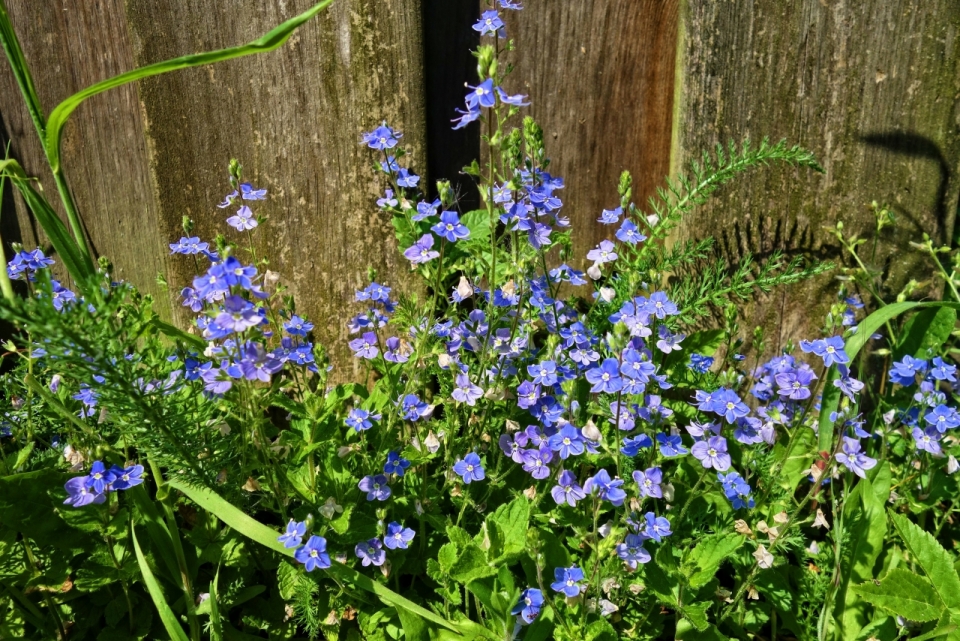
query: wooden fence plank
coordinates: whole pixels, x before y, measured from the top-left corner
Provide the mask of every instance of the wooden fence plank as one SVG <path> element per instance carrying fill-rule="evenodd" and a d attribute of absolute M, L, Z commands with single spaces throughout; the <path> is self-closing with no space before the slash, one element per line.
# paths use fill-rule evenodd
<path fill-rule="evenodd" d="M 930 272 L 907 244 L 926 230 L 941 242 L 950 242 L 956 210 L 960 161 L 960 1 L 936 0 L 920 3 L 903 0 L 758 0 L 754 2 L 687 0 L 681 11 L 681 53 L 673 166 L 675 171 L 720 141 L 782 137 L 815 151 L 827 174 L 779 169 L 763 170 L 724 189 L 718 199 L 689 220 L 681 235 L 691 237 L 708 230 L 722 239 L 722 251 L 735 258 L 747 250 L 764 255 L 775 249 L 803 250 L 824 258 L 836 258 L 835 245 L 821 227 L 843 218 L 849 232 L 869 233 L 874 219 L 865 206 L 873 200 L 893 205 L 901 225 L 885 236 L 874 264 L 889 274 L 895 290 L 911 277 L 922 279 Z M 748 314 L 748 322 L 774 329 L 773 338 L 808 337 L 821 325 L 826 303 L 834 301 L 838 282 L 829 278 L 769 297 Z"/>

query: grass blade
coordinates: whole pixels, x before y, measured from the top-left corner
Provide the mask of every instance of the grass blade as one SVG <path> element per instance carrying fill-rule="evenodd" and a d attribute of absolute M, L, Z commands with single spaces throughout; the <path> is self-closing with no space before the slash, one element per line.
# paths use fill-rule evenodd
<path fill-rule="evenodd" d="M 135 529 L 131 528 L 131 536 L 136 556 L 144 582 L 157 610 L 163 624 L 172 641 L 190 641 L 180 624 L 178 618 L 167 603 L 161 587 L 153 574 L 139 545 L 136 534 Z"/>
<path fill-rule="evenodd" d="M 46 125 L 45 144 L 49 162 L 55 174 L 60 169 L 60 147 L 62 131 L 71 113 L 86 99 L 116 87 L 145 78 L 181 69 L 190 68 L 274 50 L 284 44 L 296 29 L 311 19 L 333 2 L 333 0 L 323 0 L 306 11 L 281 24 L 261 37 L 244 45 L 220 50 L 189 55 L 156 63 L 121 74 L 95 84 L 72 95 L 55 107 L 48 117 Z"/>
<path fill-rule="evenodd" d="M 289 557 L 293 556 L 295 550 L 287 548 L 277 540 L 278 534 L 275 530 L 253 519 L 209 489 L 182 483 L 176 480 L 167 480 L 168 485 L 182 492 L 201 507 L 214 515 L 237 532 L 270 549 Z M 333 560 L 332 566 L 325 571 L 340 581 L 349 582 L 358 587 L 374 594 L 385 604 L 408 612 L 445 629 L 460 633 L 457 625 L 420 606 L 397 593 L 344 565 Z"/>

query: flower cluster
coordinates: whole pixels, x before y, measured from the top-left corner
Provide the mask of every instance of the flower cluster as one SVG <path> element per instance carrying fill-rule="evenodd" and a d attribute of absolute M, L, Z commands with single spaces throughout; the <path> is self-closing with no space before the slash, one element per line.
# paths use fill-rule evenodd
<path fill-rule="evenodd" d="M 64 486 L 68 496 L 64 504 L 77 508 L 92 504 L 98 504 L 106 501 L 108 493 L 112 491 L 126 490 L 141 484 L 143 480 L 144 467 L 137 464 L 122 468 L 115 465 L 108 468 L 103 462 L 98 460 L 91 465 L 90 471 L 87 475 L 71 478 Z"/>

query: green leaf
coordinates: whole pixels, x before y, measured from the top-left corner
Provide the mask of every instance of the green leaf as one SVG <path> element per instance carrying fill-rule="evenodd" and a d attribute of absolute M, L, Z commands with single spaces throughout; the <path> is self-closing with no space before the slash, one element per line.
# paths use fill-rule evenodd
<path fill-rule="evenodd" d="M 684 605 L 682 609 L 683 616 L 700 632 L 706 631 L 710 625 L 707 615 L 707 612 L 711 606 L 711 602 L 698 602 L 692 604 Z"/>
<path fill-rule="evenodd" d="M 461 223 L 470 230 L 470 234 L 469 241 L 476 242 L 486 240 L 490 234 L 490 217 L 487 210 L 474 210 L 465 213 L 460 219 Z"/>
<path fill-rule="evenodd" d="M 905 323 L 902 340 L 894 352 L 893 360 L 901 360 L 904 355 L 909 355 L 926 360 L 931 357 L 931 350 L 935 351 L 941 347 L 949 337 L 956 325 L 957 319 L 957 311 L 950 307 L 936 307 L 922 310 L 913 316 Z"/>
<path fill-rule="evenodd" d="M 675 637 L 676 641 L 729 641 L 727 637 L 720 632 L 714 625 L 708 625 L 706 629 L 702 630 L 698 630 L 688 618 L 678 620 L 677 624 Z"/>
<path fill-rule="evenodd" d="M 877 583 L 870 581 L 851 587 L 851 591 L 872 604 L 883 609 L 912 621 L 923 622 L 938 619 L 944 610 L 944 605 L 930 581 L 901 568 L 897 568 L 889 572 L 881 582 Z"/>
<path fill-rule="evenodd" d="M 713 579 L 723 561 L 731 557 L 745 542 L 745 537 L 738 535 L 725 533 L 710 535 L 702 538 L 698 544 L 691 551 L 681 567 L 681 572 L 687 577 L 690 587 L 695 588 L 701 587 Z"/>
<path fill-rule="evenodd" d="M 502 534 L 502 554 L 495 557 L 491 557 L 491 561 L 496 561 L 509 564 L 514 562 L 525 552 L 529 521 L 530 509 L 529 499 L 521 495 L 507 503 L 500 505 L 492 514 L 487 517 L 486 521 L 495 524 Z"/>
<path fill-rule="evenodd" d="M 890 511 L 890 516 L 896 530 L 916 563 L 923 569 L 946 608 L 960 608 L 960 578 L 953 566 L 954 558 L 936 540 L 932 535 L 913 523 L 905 516 Z"/>
<path fill-rule="evenodd" d="M 947 637 L 949 641 L 953 641 L 956 637 L 957 630 L 960 629 L 960 614 L 955 610 L 945 610 L 934 629 L 924 634 L 912 638 L 912 641 L 924 641 L 937 638 Z"/>
<path fill-rule="evenodd" d="M 450 577 L 462 584 L 467 584 L 473 580 L 496 575 L 498 570 L 488 563 L 486 554 L 475 544 L 471 542 L 459 550 L 458 558 L 450 568 L 448 573 Z"/>
<path fill-rule="evenodd" d="M 253 541 L 284 556 L 292 557 L 295 550 L 286 548 L 277 540 L 278 532 L 248 516 L 218 495 L 207 488 L 189 485 L 178 480 L 169 480 L 167 484 L 183 493 L 201 507 L 214 515 L 230 527 Z M 339 581 L 353 584 L 361 589 L 374 594 L 384 603 L 398 609 L 404 609 L 437 625 L 457 633 L 462 633 L 459 623 L 455 624 L 416 604 L 368 577 L 334 560 L 332 566 L 324 571 Z"/>
<path fill-rule="evenodd" d="M 867 623 L 867 613 L 863 605 L 849 589 L 852 584 L 868 580 L 874 576 L 874 566 L 882 550 L 887 531 L 885 504 L 890 492 L 891 474 L 890 464 L 886 461 L 868 471 L 866 478 L 857 483 L 846 499 L 844 507 L 844 534 L 849 536 L 842 549 L 841 564 L 841 581 L 835 597 L 833 615 L 843 638 L 851 638 Z"/>
<path fill-rule="evenodd" d="M 59 258 L 80 289 L 85 290 L 91 286 L 91 281 L 96 272 L 92 261 L 81 248 L 46 199 L 33 187 L 31 179 L 27 176 L 21 166 L 13 159 L 3 161 L 0 170 L 8 175 L 21 194 L 28 207 L 35 217 L 53 246 Z"/>
<path fill-rule="evenodd" d="M 202 351 L 206 348 L 207 344 L 201 337 L 191 334 L 180 329 L 155 317 L 149 323 L 161 333 L 172 339 L 177 340 L 194 347 Z"/>
<path fill-rule="evenodd" d="M 219 595 L 218 588 L 220 567 L 218 566 L 217 571 L 213 580 L 210 584 L 208 601 L 210 605 L 210 641 L 223 641 L 223 619 L 222 621 L 219 605 Z"/>
<path fill-rule="evenodd" d="M 679 582 L 672 576 L 668 576 L 658 564 L 653 562 L 642 566 L 643 575 L 645 580 L 646 587 L 661 600 L 664 604 L 676 607 L 678 599 Z"/>
<path fill-rule="evenodd" d="M 175 614 L 167 603 L 161 587 L 154 576 L 140 547 L 134 527 L 131 531 L 133 544 L 136 556 L 144 582 L 165 628 L 172 641 L 189 641 Z"/>
<path fill-rule="evenodd" d="M 586 641 L 617 641 L 619 638 L 615 629 L 608 620 L 601 618 L 587 626 L 584 637 Z"/>
<path fill-rule="evenodd" d="M 296 29 L 308 21 L 333 2 L 333 0 L 323 0 L 304 12 L 279 25 L 263 36 L 244 45 L 208 52 L 188 55 L 156 63 L 121 74 L 95 84 L 80 91 L 67 98 L 54 108 L 47 119 L 45 145 L 50 166 L 55 173 L 59 170 L 61 134 L 69 116 L 86 99 L 114 88 L 142 79 L 181 69 L 191 68 L 259 53 L 269 52 L 283 45 Z"/>

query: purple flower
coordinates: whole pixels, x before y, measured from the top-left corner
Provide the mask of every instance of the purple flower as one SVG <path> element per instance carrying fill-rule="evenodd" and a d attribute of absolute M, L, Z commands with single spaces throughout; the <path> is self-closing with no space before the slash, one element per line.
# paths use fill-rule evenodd
<path fill-rule="evenodd" d="M 593 261 L 596 265 L 600 265 L 614 261 L 618 258 L 618 254 L 616 253 L 614 244 L 609 240 L 603 240 L 595 249 L 591 250 L 587 253 L 587 259 Z"/>
<path fill-rule="evenodd" d="M 839 336 L 834 336 L 824 339 L 818 339 L 812 342 L 804 341 L 800 341 L 800 347 L 804 352 L 813 353 L 822 358 L 826 367 L 829 367 L 834 364 L 849 364 L 849 358 L 845 351 L 843 338 Z"/>
<path fill-rule="evenodd" d="M 384 197 L 377 200 L 377 204 L 381 209 L 396 207 L 399 202 L 395 197 L 395 195 L 392 189 L 386 189 Z"/>
<path fill-rule="evenodd" d="M 602 214 L 596 221 L 605 224 L 614 224 L 618 222 L 623 213 L 622 207 L 617 207 L 612 210 L 602 210 Z"/>
<path fill-rule="evenodd" d="M 713 392 L 711 401 L 710 410 L 719 415 L 725 418 L 727 422 L 732 424 L 739 418 L 745 416 L 749 413 L 749 409 L 734 391 L 726 388 L 722 388 Z M 708 411 L 701 404 L 700 411 Z"/>
<path fill-rule="evenodd" d="M 205 242 L 201 242 L 199 237 L 182 237 L 177 243 L 173 243 L 169 245 L 172 254 L 194 255 L 206 250 L 209 248 L 209 244 Z"/>
<path fill-rule="evenodd" d="M 92 503 L 103 503 L 106 499 L 105 493 L 96 493 L 87 486 L 88 476 L 79 476 L 70 479 L 64 486 L 68 496 L 63 503 L 76 508 L 83 507 Z"/>
<path fill-rule="evenodd" d="M 468 228 L 460 222 L 460 219 L 457 213 L 453 211 L 443 211 L 440 215 L 440 222 L 435 225 L 431 228 L 433 232 L 451 242 L 455 242 L 458 240 L 469 238 L 470 232 Z"/>
<path fill-rule="evenodd" d="M 693 445 L 691 451 L 694 457 L 697 458 L 706 469 L 713 468 L 719 471 L 726 471 L 731 466 L 731 458 L 728 452 L 726 439 L 720 436 L 713 436 L 705 441 L 699 441 Z"/>
<path fill-rule="evenodd" d="M 474 406 L 476 402 L 483 394 L 483 390 L 478 386 L 471 382 L 467 374 L 459 374 L 456 378 L 456 386 L 452 393 L 453 399 L 461 403 L 465 403 L 470 406 Z"/>
<path fill-rule="evenodd" d="M 915 440 L 916 448 L 930 453 L 936 455 L 941 454 L 941 447 L 939 442 L 942 434 L 934 427 L 928 427 L 922 431 L 919 427 L 914 427 L 912 431 L 912 435 Z"/>
<path fill-rule="evenodd" d="M 621 506 L 626 496 L 626 492 L 620 487 L 624 484 L 622 479 L 611 479 L 607 470 L 601 469 L 593 476 L 587 479 L 583 487 L 585 493 L 593 494 L 596 493 L 600 499 L 609 501 L 613 506 Z"/>
<path fill-rule="evenodd" d="M 658 332 L 659 339 L 656 345 L 661 352 L 668 354 L 674 351 L 678 351 L 682 349 L 679 344 L 687 336 L 684 334 L 672 334 L 665 325 L 660 325 Z"/>
<path fill-rule="evenodd" d="M 400 133 L 395 131 L 386 125 L 385 120 L 381 126 L 370 132 L 363 134 L 361 138 L 361 144 L 366 144 L 369 148 L 380 150 L 389 149 L 395 147 L 398 143 L 398 139 L 402 137 Z"/>
<path fill-rule="evenodd" d="M 475 453 L 471 452 L 461 460 L 454 464 L 453 468 L 456 474 L 460 476 L 465 484 L 469 485 L 471 482 L 484 480 L 485 476 L 485 472 L 481 464 L 479 456 Z"/>
<path fill-rule="evenodd" d="M 932 366 L 930 370 L 930 376 L 936 380 L 943 381 L 956 382 L 957 380 L 955 374 L 957 370 L 956 366 L 945 362 L 940 356 L 932 358 Z"/>
<path fill-rule="evenodd" d="M 395 474 L 402 477 L 404 474 L 406 469 L 411 465 L 410 461 L 402 457 L 399 452 L 392 451 L 387 454 L 387 460 L 384 466 L 384 474 Z"/>
<path fill-rule="evenodd" d="M 385 501 L 391 496 L 391 490 L 388 484 L 388 480 L 386 476 L 382 474 L 370 475 L 363 477 L 357 486 L 362 491 L 367 493 L 366 497 L 369 502 L 374 500 Z"/>
<path fill-rule="evenodd" d="M 481 112 L 478 110 L 469 110 L 465 111 L 458 109 L 454 110 L 461 115 L 461 116 L 452 120 L 455 124 L 452 130 L 457 130 L 463 128 L 468 124 L 477 120 L 481 116 Z"/>
<path fill-rule="evenodd" d="M 551 584 L 551 588 L 557 592 L 562 593 L 569 598 L 574 598 L 580 594 L 580 587 L 578 583 L 584 580 L 585 576 L 583 570 L 576 566 L 568 568 L 555 568 L 555 582 Z"/>
<path fill-rule="evenodd" d="M 506 34 L 503 21 L 495 10 L 489 10 L 483 12 L 480 20 L 473 25 L 473 29 L 479 32 L 481 36 L 497 34 L 501 38 L 505 38 Z"/>
<path fill-rule="evenodd" d="M 239 231 L 247 231 L 256 228 L 258 225 L 257 221 L 253 216 L 252 210 L 247 206 L 243 204 L 234 216 L 229 217 L 225 222 Z"/>
<path fill-rule="evenodd" d="M 536 404 L 540 396 L 540 386 L 528 381 L 524 381 L 516 388 L 517 405 L 523 409 L 528 409 Z"/>
<path fill-rule="evenodd" d="M 326 541 L 323 537 L 311 536 L 305 545 L 296 550 L 294 557 L 297 561 L 304 565 L 307 572 L 312 572 L 315 568 L 325 569 L 331 567 L 331 563 L 330 558 L 326 551 Z"/>
<path fill-rule="evenodd" d="M 521 451 L 521 457 L 524 471 L 530 473 L 532 477 L 539 480 L 546 478 L 550 475 L 550 470 L 548 466 L 553 457 L 553 453 L 545 444 L 541 444 L 540 448 Z"/>
<path fill-rule="evenodd" d="M 368 359 L 373 359 L 379 354 L 379 350 L 377 346 L 377 335 L 373 332 L 365 332 L 362 336 L 349 342 L 349 347 L 353 350 L 356 357 Z"/>
<path fill-rule="evenodd" d="M 439 256 L 439 252 L 432 249 L 434 245 L 434 238 L 432 234 L 426 233 L 410 247 L 405 250 L 402 254 L 414 265 L 422 264 L 431 260 Z"/>
<path fill-rule="evenodd" d="M 524 100 L 528 97 L 523 94 L 509 95 L 500 87 L 498 85 L 495 89 L 502 103 L 505 104 L 518 107 L 528 106 L 530 103 Z"/>
<path fill-rule="evenodd" d="M 417 204 L 417 213 L 412 216 L 412 222 L 418 222 L 430 216 L 436 215 L 436 213 L 441 203 L 440 199 L 436 199 L 431 203 L 424 201 L 422 201 Z"/>
<path fill-rule="evenodd" d="M 575 506 L 578 501 L 585 498 L 586 494 L 583 490 L 577 483 L 576 477 L 573 472 L 565 470 L 560 473 L 558 480 L 558 484 L 551 489 L 551 495 L 555 502 L 559 505 L 566 503 L 571 506 Z"/>
<path fill-rule="evenodd" d="M 306 526 L 305 522 L 296 522 L 291 518 L 286 527 L 286 532 L 278 537 L 278 541 L 282 542 L 285 548 L 294 548 L 300 546 L 302 541 L 302 537 L 306 534 Z"/>
<path fill-rule="evenodd" d="M 399 337 L 391 337 L 386 340 L 386 349 L 384 353 L 384 359 L 389 362 L 398 363 L 403 363 L 408 361 L 413 349 L 408 344 L 402 343 Z"/>
<path fill-rule="evenodd" d="M 648 551 L 643 546 L 644 538 L 635 534 L 628 534 L 624 542 L 617 545 L 616 550 L 617 556 L 623 560 L 631 569 L 636 569 L 639 564 L 647 564 L 652 558 Z"/>
<path fill-rule="evenodd" d="M 668 299 L 667 295 L 663 292 L 653 292 L 650 297 L 645 306 L 645 310 L 650 314 L 655 316 L 659 319 L 663 319 L 669 315 L 675 315 L 679 313 L 677 305 Z"/>
<path fill-rule="evenodd" d="M 264 200 L 267 194 L 267 189 L 256 189 L 249 183 L 240 183 L 241 196 L 243 200 Z"/>
<path fill-rule="evenodd" d="M 364 567 L 372 565 L 379 566 L 383 565 L 386 559 L 386 553 L 380 540 L 376 538 L 374 538 L 362 543 L 357 544 L 355 548 L 356 556 L 361 559 Z"/>
<path fill-rule="evenodd" d="M 718 473 L 717 477 L 720 482 L 725 495 L 731 502 L 734 509 L 740 509 L 744 507 L 751 509 L 755 506 L 755 501 L 750 495 L 751 489 L 748 483 L 741 477 L 739 473 L 733 471 L 726 474 Z"/>
<path fill-rule="evenodd" d="M 407 549 L 410 542 L 415 536 L 415 531 L 410 528 L 405 528 L 400 523 L 392 522 L 387 525 L 386 533 L 384 537 L 384 545 L 390 549 Z"/>
<path fill-rule="evenodd" d="M 398 173 L 397 180 L 397 184 L 399 187 L 410 188 L 415 188 L 421 178 L 417 175 L 412 173 L 406 168 L 401 168 Z"/>
<path fill-rule="evenodd" d="M 408 394 L 402 399 L 401 406 L 401 414 L 407 420 L 416 421 L 429 415 L 431 411 L 427 403 L 423 402 L 414 394 Z"/>
<path fill-rule="evenodd" d="M 662 481 L 662 470 L 658 467 L 653 467 L 643 471 L 637 470 L 632 473 L 632 477 L 639 487 L 642 496 L 654 498 L 663 498 L 661 485 Z"/>
<path fill-rule="evenodd" d="M 266 383 L 270 382 L 272 374 L 279 372 L 285 364 L 272 353 L 265 351 L 262 345 L 250 342 L 243 350 L 243 358 L 239 364 L 243 377 L 248 380 L 259 380 Z"/>
<path fill-rule="evenodd" d="M 843 437 L 842 452 L 836 455 L 836 459 L 854 473 L 862 478 L 865 478 L 865 471 L 870 469 L 877 465 L 877 460 L 869 457 L 865 454 L 861 452 L 861 443 L 856 439 L 847 437 Z"/>
<path fill-rule="evenodd" d="M 594 367 L 587 371 L 585 376 L 588 382 L 592 384 L 591 392 L 597 393 L 598 392 L 615 393 L 623 388 L 623 381 L 620 376 L 620 365 L 616 359 L 612 358 L 606 358 L 599 367 Z"/>
<path fill-rule="evenodd" d="M 522 592 L 518 602 L 511 611 L 512 614 L 519 615 L 524 622 L 528 624 L 532 623 L 538 615 L 543 604 L 544 600 L 543 594 L 539 589 L 531 588 L 527 588 Z"/>

